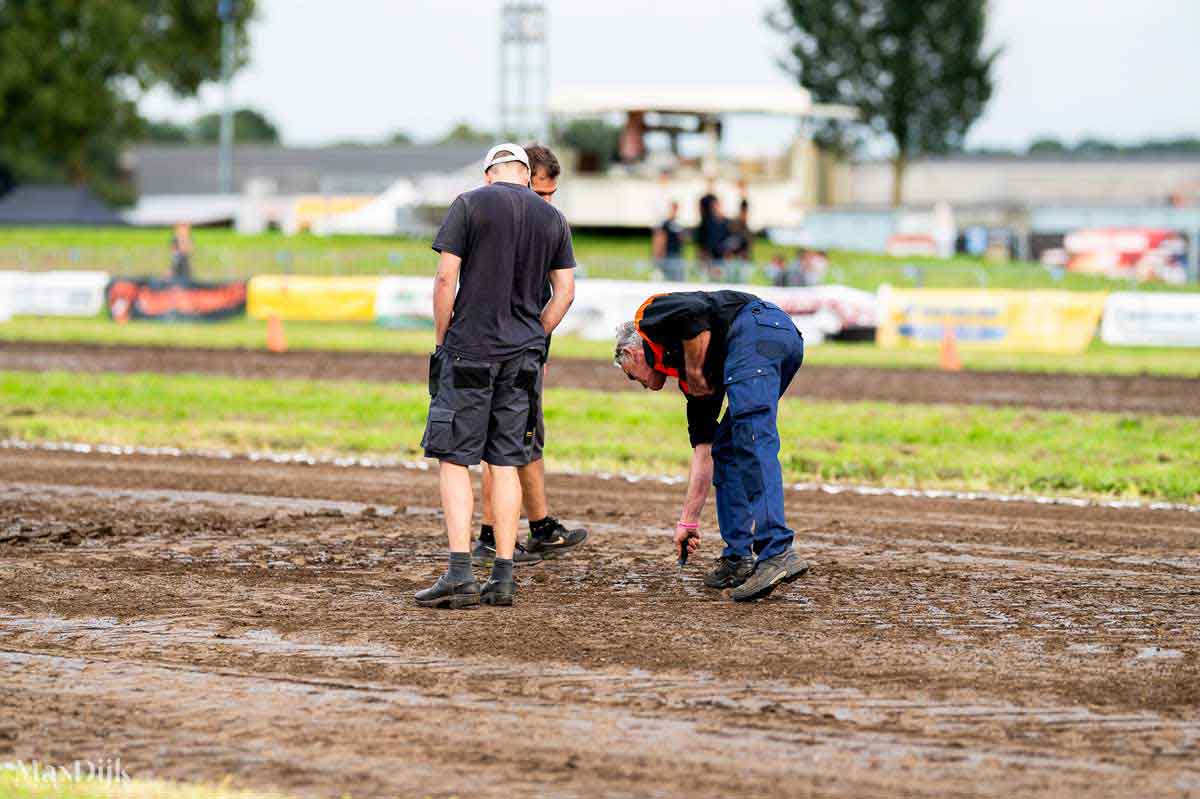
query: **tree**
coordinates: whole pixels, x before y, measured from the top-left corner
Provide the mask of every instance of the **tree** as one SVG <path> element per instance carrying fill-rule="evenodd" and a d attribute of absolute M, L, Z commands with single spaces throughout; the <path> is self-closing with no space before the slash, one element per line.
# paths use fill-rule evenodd
<path fill-rule="evenodd" d="M 459 122 L 438 141 L 439 144 L 482 144 L 491 142 L 493 136 L 486 132 L 473 129 L 468 122 Z"/>
<path fill-rule="evenodd" d="M 780 12 L 768 17 L 771 24 L 790 38 L 789 58 L 780 63 L 822 102 L 846 104 L 858 109 L 859 122 L 878 135 L 889 135 L 894 147 L 892 204 L 902 203 L 904 170 L 910 159 L 925 153 L 943 153 L 961 148 L 968 130 L 981 114 L 993 91 L 992 67 L 1000 51 L 983 49 L 987 0 L 787 0 Z M 825 121 L 817 137 L 824 143 L 845 141 L 844 125 Z"/>
<path fill-rule="evenodd" d="M 1033 141 L 1029 146 L 1027 152 L 1030 154 L 1062 154 L 1067 152 L 1068 148 L 1063 142 L 1056 138 L 1044 136 Z"/>
<path fill-rule="evenodd" d="M 161 143 L 183 143 L 188 141 L 192 135 L 189 127 L 165 120 L 144 120 L 139 137 L 140 140 Z"/>
<path fill-rule="evenodd" d="M 616 156 L 621 129 L 600 119 L 583 118 L 571 120 L 561 127 L 553 130 L 553 138 L 578 152 L 582 171 L 604 171 Z"/>
<path fill-rule="evenodd" d="M 414 143 L 414 140 L 412 136 L 408 131 L 402 130 L 398 130 L 392 134 L 388 140 L 388 143 L 395 145 L 410 145 Z"/>
<path fill-rule="evenodd" d="M 233 113 L 234 139 L 241 142 L 278 143 L 280 139 L 277 127 L 264 115 L 256 110 L 248 108 L 240 108 Z M 218 142 L 221 116 L 218 112 L 201 115 L 192 125 L 191 138 L 196 141 L 205 142 Z"/>
<path fill-rule="evenodd" d="M 193 95 L 204 82 L 219 78 L 221 28 L 216 1 L 184 0 L 54 0 L 0 0 L 0 160 L 10 164 L 20 179 L 45 174 L 78 183 L 88 183 L 111 196 L 119 171 L 119 148 L 137 134 L 141 123 L 136 107 L 139 94 L 159 86 L 182 96 Z M 235 10 L 235 64 L 245 63 L 248 48 L 247 23 L 254 13 L 255 0 L 240 0 Z"/>

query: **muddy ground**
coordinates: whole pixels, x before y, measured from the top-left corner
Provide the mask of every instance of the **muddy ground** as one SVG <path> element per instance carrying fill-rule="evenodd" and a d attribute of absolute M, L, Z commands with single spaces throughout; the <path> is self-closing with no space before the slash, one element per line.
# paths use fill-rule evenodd
<path fill-rule="evenodd" d="M 0 451 L 0 761 L 121 758 L 130 775 L 212 781 L 231 774 L 240 785 L 323 797 L 464 796 L 1173 796 L 1200 796 L 1200 516 L 1188 512 L 1081 508 L 792 492 L 788 511 L 811 574 L 758 605 L 736 605 L 700 584 L 703 557 L 679 572 L 667 548 L 681 487 L 553 475 L 550 499 L 563 515 L 592 526 L 592 539 L 576 556 L 521 569 L 517 606 L 454 612 L 419 609 L 410 600 L 444 565 L 433 472 L 293 466 L 231 461 Z M 704 555 L 717 551 L 710 514 Z"/>
<path fill-rule="evenodd" d="M 942 372 L 934 370 L 815 366 L 804 366 L 788 396 L 829 400 L 872 400 L 911 403 L 980 404 L 1200 416 L 1200 380 L 1168 377 L 1047 374 L 1012 372 Z M 423 382 L 427 369 L 427 357 L 375 352 L 296 351 L 277 355 L 261 350 L 228 350 L 11 342 L 0 342 L 0 370 L 31 370 L 35 371 L 203 373 L 245 377 L 341 379 Z M 641 390 L 604 361 L 553 358 L 546 385 L 608 391 Z"/>

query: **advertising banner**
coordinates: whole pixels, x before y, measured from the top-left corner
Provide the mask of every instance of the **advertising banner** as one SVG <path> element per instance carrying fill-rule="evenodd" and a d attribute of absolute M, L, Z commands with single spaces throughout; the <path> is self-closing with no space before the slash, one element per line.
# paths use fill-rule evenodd
<path fill-rule="evenodd" d="M 747 291 L 776 304 L 789 314 L 810 344 L 853 330 L 873 330 L 876 324 L 877 302 L 874 294 L 839 286 L 785 288 L 713 284 L 663 283 L 593 279 L 583 279 L 576 282 L 576 298 L 558 332 L 599 340 L 611 338 L 618 323 L 631 319 L 641 303 L 649 296 L 665 292 L 730 289 Z M 388 277 L 380 280 L 376 302 L 377 318 L 380 324 L 391 327 L 432 327 L 432 279 L 416 277 Z"/>
<path fill-rule="evenodd" d="M 1107 345 L 1130 346 L 1200 347 L 1200 294 L 1120 292 L 1109 296 L 1105 305 L 1101 329 L 1101 338 Z"/>
<path fill-rule="evenodd" d="M 234 282 L 221 284 L 189 283 L 152 278 L 116 278 L 109 285 L 107 291 L 107 306 L 111 317 L 118 322 L 132 319 L 162 321 L 215 321 L 244 315 L 246 307 L 246 282 Z"/>
<path fill-rule="evenodd" d="M 286 321 L 371 321 L 375 319 L 375 302 L 381 277 L 325 277 L 282 275 L 260 275 L 252 278 L 248 285 L 248 315 L 255 319 L 265 319 L 274 316 Z"/>
<path fill-rule="evenodd" d="M 877 343 L 884 348 L 938 347 L 949 327 L 960 347 L 1023 352 L 1083 352 L 1092 341 L 1104 307 L 1106 293 L 1098 292 L 916 289 L 896 290 L 886 286 L 880 289 L 879 319 Z"/>
<path fill-rule="evenodd" d="M 94 316 L 100 313 L 104 307 L 105 289 L 109 281 L 108 273 L 100 271 L 63 270 L 43 272 L 12 271 L 0 273 L 0 291 L 8 296 L 0 302 L 13 315 L 48 316 Z"/>

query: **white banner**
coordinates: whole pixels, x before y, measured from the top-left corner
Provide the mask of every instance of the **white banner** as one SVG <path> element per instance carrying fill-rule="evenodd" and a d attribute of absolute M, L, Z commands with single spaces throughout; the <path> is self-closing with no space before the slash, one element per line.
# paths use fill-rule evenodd
<path fill-rule="evenodd" d="M 1101 326 L 1101 337 L 1105 344 L 1123 346 L 1155 346 L 1200 347 L 1200 293 L 1121 292 L 1112 294 L 1106 299 Z"/>
<path fill-rule="evenodd" d="M 99 314 L 104 306 L 105 292 L 110 276 L 102 271 L 75 271 L 19 272 L 0 272 L 0 292 L 8 295 L 7 301 L 0 299 L 0 306 L 7 305 L 11 315 L 50 316 L 93 316 Z"/>
<path fill-rule="evenodd" d="M 827 286 L 796 288 L 717 284 L 659 283 L 594 279 L 582 279 L 577 282 L 575 302 L 557 332 L 576 335 L 595 340 L 611 339 L 618 324 L 630 320 L 645 299 L 655 294 L 684 291 L 733 289 L 747 292 L 778 305 L 791 316 L 809 344 L 815 344 L 848 328 L 875 328 L 877 319 L 877 301 L 874 294 L 841 286 Z M 399 327 L 432 326 L 432 278 L 414 277 L 390 277 L 380 280 L 376 301 L 376 316 L 381 324 Z"/>

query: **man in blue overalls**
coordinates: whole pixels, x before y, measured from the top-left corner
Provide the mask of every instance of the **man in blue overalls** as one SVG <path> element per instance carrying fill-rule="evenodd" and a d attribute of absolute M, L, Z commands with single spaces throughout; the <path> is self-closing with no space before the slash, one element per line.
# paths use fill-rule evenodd
<path fill-rule="evenodd" d="M 693 449 L 688 491 L 674 540 L 680 554 L 694 552 L 699 544 L 698 520 L 712 482 L 716 487 L 717 514 L 725 549 L 704 581 L 709 588 L 731 588 L 734 601 L 752 601 L 769 595 L 778 584 L 791 582 L 804 574 L 809 566 L 792 551 L 793 531 L 786 526 L 777 416 L 778 403 L 803 361 L 803 339 L 783 310 L 750 294 L 734 291 L 655 294 L 643 303 L 633 320 L 618 327 L 615 362 L 628 376 L 650 390 L 661 390 L 668 376 L 675 377 L 686 397 L 689 436 Z M 718 422 L 725 397 L 729 406 Z"/>

